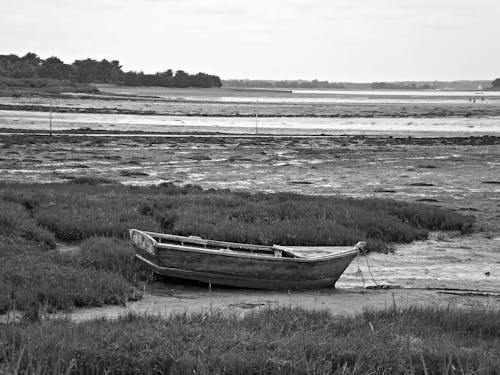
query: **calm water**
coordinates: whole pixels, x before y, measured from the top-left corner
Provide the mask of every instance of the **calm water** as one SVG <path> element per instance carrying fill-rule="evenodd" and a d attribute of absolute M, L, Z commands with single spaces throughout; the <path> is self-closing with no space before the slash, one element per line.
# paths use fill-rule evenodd
<path fill-rule="evenodd" d="M 294 90 L 290 93 L 283 93 L 272 95 L 255 97 L 231 95 L 232 96 L 221 96 L 219 99 L 224 102 L 248 102 L 255 101 L 265 103 L 315 103 L 382 104 L 397 103 L 420 104 L 459 104 L 475 102 L 476 103 L 500 103 L 500 91 L 477 92 L 471 91 L 405 91 L 383 90 L 354 90 L 350 91 L 344 90 Z"/>
<path fill-rule="evenodd" d="M 493 97 L 500 98 L 500 91 L 451 91 L 429 90 L 411 90 L 406 91 L 402 90 L 292 90 L 293 95 L 294 94 L 334 95 L 353 96 L 389 96 L 412 97 L 425 97 L 429 98 L 452 97 L 466 97 L 464 98 L 473 97 Z"/>
<path fill-rule="evenodd" d="M 379 104 L 390 103 L 437 104 L 454 104 L 469 103 L 474 100 L 478 103 L 500 103 L 500 91 L 451 91 L 415 90 L 411 91 L 395 90 L 272 90 L 232 89 L 183 89 L 152 87 L 131 87 L 100 85 L 101 91 L 115 94 L 142 95 L 156 96 L 164 99 L 236 103 L 260 102 L 265 103 L 369 103 Z"/>
<path fill-rule="evenodd" d="M 472 103 L 491 104 L 500 104 L 500 96 L 484 96 L 480 94 L 471 93 L 466 97 L 458 97 L 438 96 L 434 97 L 416 96 L 395 96 L 389 94 L 385 96 L 364 95 L 340 95 L 309 97 L 300 96 L 274 97 L 225 96 L 220 97 L 216 100 L 204 99 L 203 100 L 229 103 L 247 103 L 251 102 L 258 103 L 271 103 L 275 104 L 286 103 L 314 103 L 359 104 L 406 104 L 468 104 Z M 202 100 L 194 97 L 190 97 L 186 100 Z"/>
<path fill-rule="evenodd" d="M 455 118 L 449 117 L 427 118 L 275 118 L 259 118 L 257 124 L 259 133 L 282 134 L 363 134 L 412 135 L 416 136 L 423 135 L 433 136 L 450 135 L 500 135 L 500 117 L 494 117 Z M 255 118 L 241 117 L 232 117 L 225 118 L 211 117 L 175 116 L 152 116 L 112 114 L 53 113 L 52 130 L 67 130 L 85 128 L 94 130 L 133 131 L 156 132 L 183 132 L 210 131 L 226 133 L 255 134 L 256 122 Z M 44 112 L 16 111 L 0 111 L 0 128 L 34 130 L 47 131 L 49 126 L 48 113 Z"/>
<path fill-rule="evenodd" d="M 259 133 L 278 134 L 372 134 L 428 136 L 500 134 L 500 116 L 484 117 L 389 118 L 341 118 L 273 117 L 259 118 L 257 123 L 253 117 L 206 117 L 184 116 L 151 116 L 116 114 L 53 113 L 53 130 L 67 130 L 83 128 L 99 130 L 157 132 L 214 132 L 244 134 L 255 134 L 257 125 Z M 288 103 L 350 103 L 354 104 L 381 103 L 413 103 L 432 104 L 446 108 L 447 103 L 470 103 L 475 100 L 483 109 L 489 103 L 496 106 L 500 105 L 500 92 L 448 91 L 426 91 L 354 90 L 350 91 L 336 90 L 297 90 L 289 91 L 213 89 L 181 89 L 150 87 L 133 88 L 129 87 L 104 85 L 99 87 L 105 93 L 161 97 L 180 101 L 211 102 L 220 102 L 227 107 L 236 102 L 263 103 L 282 103 L 285 111 Z M 47 131 L 48 127 L 48 112 L 12 111 L 0 111 L 0 127 L 5 128 Z M 70 105 L 78 106 L 80 102 L 76 100 Z M 42 97 L 40 105 L 48 105 Z"/>

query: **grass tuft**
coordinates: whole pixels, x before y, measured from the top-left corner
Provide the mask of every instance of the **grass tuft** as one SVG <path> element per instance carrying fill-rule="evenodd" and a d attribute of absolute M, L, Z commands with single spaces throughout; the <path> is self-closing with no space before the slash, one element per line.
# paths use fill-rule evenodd
<path fill-rule="evenodd" d="M 55 248 L 55 237 L 51 232 L 39 226 L 35 219 L 31 217 L 25 208 L 28 204 L 26 202 L 24 206 L 18 203 L 0 200 L 0 235 L 18 235 L 25 239 L 37 242 L 45 248 Z"/>
<path fill-rule="evenodd" d="M 90 185 L 107 184 L 111 184 L 116 182 L 111 179 L 105 178 L 104 177 L 86 176 L 79 176 L 71 179 L 71 182 L 75 184 L 85 184 Z"/>
<path fill-rule="evenodd" d="M 0 309 L 0 313 L 4 313 L 14 305 L 17 309 L 29 312 L 40 309 L 50 313 L 56 310 L 70 310 L 74 307 L 91 306 L 101 306 L 105 304 L 124 304 L 127 300 L 140 298 L 140 294 L 123 278 L 118 274 L 99 269 L 78 267 L 56 252 L 41 252 L 36 243 L 5 238 L 0 238 Z"/>
<path fill-rule="evenodd" d="M 80 251 L 74 257 L 78 264 L 84 268 L 92 268 L 96 270 L 101 270 L 121 275 L 127 280 L 134 283 L 141 281 L 147 281 L 152 279 L 152 273 L 135 260 L 135 252 L 130 242 L 113 238 L 99 237 L 92 237 L 80 243 Z"/>

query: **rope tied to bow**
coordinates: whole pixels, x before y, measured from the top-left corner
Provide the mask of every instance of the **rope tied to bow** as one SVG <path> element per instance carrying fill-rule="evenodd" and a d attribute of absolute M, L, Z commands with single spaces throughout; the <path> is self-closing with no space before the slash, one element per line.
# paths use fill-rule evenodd
<path fill-rule="evenodd" d="M 362 270 L 361 271 L 360 260 L 361 253 L 366 246 L 366 242 L 359 242 L 357 243 L 356 243 L 355 247 L 357 251 L 357 270 L 354 275 L 361 277 L 363 285 L 361 286 L 364 287 L 366 285 Z M 371 270 L 371 269 L 367 256 L 365 256 L 365 260 L 367 265 L 370 276 L 374 284 L 378 287 L 379 285 L 376 281 Z"/>

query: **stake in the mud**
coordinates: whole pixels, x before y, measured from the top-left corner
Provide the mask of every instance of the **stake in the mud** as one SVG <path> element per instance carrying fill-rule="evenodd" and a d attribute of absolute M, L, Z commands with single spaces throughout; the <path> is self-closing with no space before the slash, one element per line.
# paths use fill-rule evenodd
<path fill-rule="evenodd" d="M 255 106 L 255 130 L 257 136 L 258 134 L 258 99 L 256 99 Z"/>
<path fill-rule="evenodd" d="M 51 97 L 50 101 L 50 105 L 49 122 L 49 136 L 52 136 L 52 112 L 53 98 Z"/>

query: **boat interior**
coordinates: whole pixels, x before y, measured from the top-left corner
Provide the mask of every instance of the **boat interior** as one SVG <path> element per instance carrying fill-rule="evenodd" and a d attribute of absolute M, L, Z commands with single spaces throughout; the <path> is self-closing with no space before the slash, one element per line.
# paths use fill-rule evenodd
<path fill-rule="evenodd" d="M 274 257 L 297 258 L 304 258 L 285 247 L 276 245 L 270 246 L 236 243 L 204 239 L 197 236 L 191 236 L 187 237 L 153 232 L 143 232 L 151 237 L 161 246 L 162 244 L 169 245 L 176 245 L 187 246 L 194 249 L 203 249 L 220 251 L 225 252 L 231 252 L 261 255 Z"/>
<path fill-rule="evenodd" d="M 353 250 L 355 246 L 287 246 L 275 245 L 269 246 L 249 244 L 237 243 L 222 241 L 204 239 L 197 236 L 182 236 L 152 232 L 143 232 L 155 240 L 158 246 L 166 245 L 167 246 L 182 246 L 194 250 L 201 249 L 244 254 L 252 254 L 264 256 L 284 258 L 317 258 Z"/>

